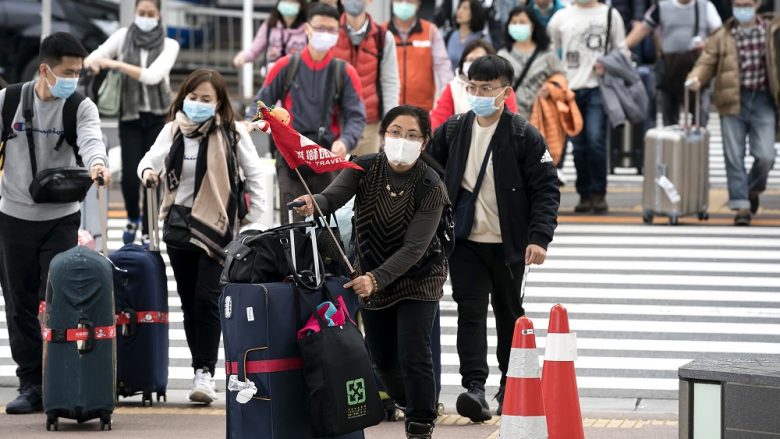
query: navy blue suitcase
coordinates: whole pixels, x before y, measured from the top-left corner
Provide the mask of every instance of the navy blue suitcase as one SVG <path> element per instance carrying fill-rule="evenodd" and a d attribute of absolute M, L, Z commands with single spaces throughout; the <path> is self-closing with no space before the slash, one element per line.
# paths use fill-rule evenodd
<path fill-rule="evenodd" d="M 227 284 L 220 299 L 221 316 L 228 383 L 233 379 L 243 383 L 247 378 L 256 384 L 257 392 L 245 405 L 236 401 L 238 391 L 227 389 L 227 439 L 257 438 L 268 439 L 313 439 L 306 399 L 307 392 L 303 371 L 303 365 L 296 342 L 298 329 L 300 325 L 292 283 L 273 283 L 268 284 Z M 343 285 L 349 281 L 343 277 L 334 277 L 327 280 L 325 285 L 335 297 L 342 295 L 354 319 L 359 306 L 355 293 L 344 290 Z M 322 291 L 311 291 L 303 289 L 308 301 L 313 304 L 326 300 Z M 364 439 L 363 431 L 336 437 L 340 439 Z"/>
<path fill-rule="evenodd" d="M 114 279 L 115 303 L 117 318 L 117 395 L 124 397 L 142 394 L 142 405 L 152 405 L 152 393 L 157 393 L 157 401 L 166 400 L 166 391 L 168 380 L 169 352 L 168 296 L 165 264 L 159 252 L 159 233 L 157 221 L 150 222 L 150 244 L 148 249 L 141 245 L 131 244 L 126 245 L 111 255 L 110 259 L 120 271 L 115 272 Z M 155 190 L 148 190 L 149 218 L 156 218 L 157 207 Z"/>

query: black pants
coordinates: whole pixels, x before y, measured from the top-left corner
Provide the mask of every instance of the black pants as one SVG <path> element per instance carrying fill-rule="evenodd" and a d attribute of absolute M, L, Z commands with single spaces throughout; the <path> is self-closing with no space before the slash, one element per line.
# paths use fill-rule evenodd
<path fill-rule="evenodd" d="M 684 101 L 684 95 L 680 95 L 661 90 L 662 102 L 662 114 L 664 126 L 678 125 L 680 122 L 680 116 Z M 708 89 L 703 89 L 701 93 L 700 116 L 699 125 L 705 127 L 707 126 L 709 115 L 710 93 Z M 690 104 L 694 104 L 695 96 L 695 92 L 689 92 Z M 689 111 L 691 120 L 694 118 L 694 108 Z"/>
<path fill-rule="evenodd" d="M 177 288 L 182 304 L 185 333 L 192 357 L 192 367 L 196 370 L 207 366 L 213 375 L 218 357 L 218 350 L 221 330 L 218 303 L 220 292 L 219 280 L 222 269 L 221 265 L 201 250 L 194 251 L 169 248 L 168 253 L 177 284 Z"/>
<path fill-rule="evenodd" d="M 505 383 L 515 321 L 524 314 L 522 303 L 521 290 L 524 267 L 523 263 L 507 266 L 502 244 L 484 244 L 467 241 L 458 241 L 449 262 L 453 291 L 453 298 L 457 304 L 458 318 L 457 348 L 460 361 L 460 372 L 462 376 L 462 385 L 467 388 L 474 384 L 484 387 L 489 375 L 487 334 L 488 301 L 492 304 L 496 321 L 497 343 L 497 358 L 502 375 L 501 384 Z"/>
<path fill-rule="evenodd" d="M 129 219 L 136 220 L 141 217 L 140 196 L 140 180 L 137 175 L 137 168 L 142 158 L 154 143 L 165 124 L 165 117 L 147 113 L 140 113 L 140 118 L 136 120 L 119 122 L 119 134 L 121 146 L 122 172 L 121 187 L 127 213 Z M 143 226 L 143 233 L 148 234 L 148 223 L 144 217 Z M 144 193 L 144 212 L 148 211 L 146 205 L 147 200 Z"/>
<path fill-rule="evenodd" d="M 288 217 L 287 204 L 302 195 L 306 194 L 306 190 L 295 172 L 291 171 L 281 154 L 276 153 L 276 166 L 279 189 L 280 215 L 281 224 L 284 225 L 288 223 Z M 305 176 L 306 182 L 313 194 L 318 194 L 325 190 L 338 174 L 337 172 L 330 172 L 328 173 Z M 300 221 L 304 218 L 294 213 L 293 218 L 294 221 Z"/>
<path fill-rule="evenodd" d="M 407 419 L 420 422 L 433 422 L 437 417 L 436 408 L 437 398 L 431 349 L 431 335 L 438 303 L 413 300 L 403 300 L 388 308 L 379 310 L 362 310 L 367 342 L 377 373 L 391 398 L 406 408 L 405 414 Z"/>
<path fill-rule="evenodd" d="M 0 213 L 0 252 L 3 256 L 0 271 L 0 282 L 5 302 L 6 319 L 12 356 L 17 365 L 17 374 L 21 388 L 31 385 L 40 385 L 42 381 L 42 342 L 38 317 L 38 302 L 45 298 L 45 294 L 49 265 L 54 256 L 75 246 L 80 219 L 80 212 L 59 219 L 47 221 L 30 221 L 22 220 Z"/>

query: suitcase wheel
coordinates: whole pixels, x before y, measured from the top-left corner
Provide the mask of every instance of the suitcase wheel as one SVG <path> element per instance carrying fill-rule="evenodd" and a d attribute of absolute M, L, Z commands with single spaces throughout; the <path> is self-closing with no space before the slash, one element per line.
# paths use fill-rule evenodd
<path fill-rule="evenodd" d="M 58 418 L 53 416 L 49 416 L 48 418 L 47 416 L 46 426 L 46 430 L 49 431 L 58 431 Z"/>
<path fill-rule="evenodd" d="M 104 415 L 106 416 L 101 416 L 100 421 L 100 426 L 102 431 L 107 430 L 111 431 L 112 430 L 112 426 L 111 415 Z"/>
<path fill-rule="evenodd" d="M 161 398 L 164 402 L 167 402 L 167 397 L 166 393 L 157 393 L 157 402 L 160 402 Z"/>
<path fill-rule="evenodd" d="M 701 221 L 707 221 L 709 218 L 709 214 L 706 212 L 699 212 L 698 215 L 698 219 Z"/>
<path fill-rule="evenodd" d="M 147 402 L 148 402 L 148 406 L 151 407 L 153 406 L 152 392 L 144 392 L 142 398 L 142 406 L 145 407 L 147 406 Z"/>
<path fill-rule="evenodd" d="M 672 225 L 678 225 L 678 217 L 676 216 L 670 216 L 669 219 L 669 224 Z"/>
<path fill-rule="evenodd" d="M 642 219 L 645 224 L 652 224 L 653 222 L 654 216 L 652 212 L 648 211 L 644 211 L 642 215 Z"/>

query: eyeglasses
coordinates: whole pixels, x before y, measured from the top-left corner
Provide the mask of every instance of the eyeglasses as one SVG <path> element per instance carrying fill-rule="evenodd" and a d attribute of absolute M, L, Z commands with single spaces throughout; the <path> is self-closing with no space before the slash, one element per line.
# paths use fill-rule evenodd
<path fill-rule="evenodd" d="M 408 133 L 405 135 L 399 130 L 391 129 L 393 130 L 388 130 L 385 134 L 389 137 L 394 139 L 403 138 L 410 141 L 417 142 L 422 142 L 424 138 L 422 135 L 414 133 Z"/>
<path fill-rule="evenodd" d="M 490 96 L 496 96 L 499 94 L 495 91 L 502 91 L 507 86 L 502 84 L 497 86 L 485 85 L 480 85 L 468 84 L 466 88 L 467 93 L 471 95 Z"/>
<path fill-rule="evenodd" d="M 328 27 L 312 27 L 312 31 L 315 32 L 327 33 L 332 34 L 337 34 L 339 33 L 339 29 L 338 27 L 334 28 Z"/>

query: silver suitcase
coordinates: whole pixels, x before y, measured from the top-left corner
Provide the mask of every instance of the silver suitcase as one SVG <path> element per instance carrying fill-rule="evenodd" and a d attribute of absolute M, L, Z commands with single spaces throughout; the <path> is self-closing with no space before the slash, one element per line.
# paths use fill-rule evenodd
<path fill-rule="evenodd" d="M 671 225 L 676 225 L 681 216 L 697 215 L 699 220 L 708 220 L 709 184 L 709 148 L 710 134 L 706 129 L 698 126 L 698 120 L 700 113 L 698 92 L 696 98 L 696 118 L 692 126 L 689 122 L 689 104 L 688 93 L 685 93 L 684 125 L 650 129 L 645 136 L 643 197 L 643 221 L 647 224 L 652 223 L 655 215 L 667 216 Z"/>

